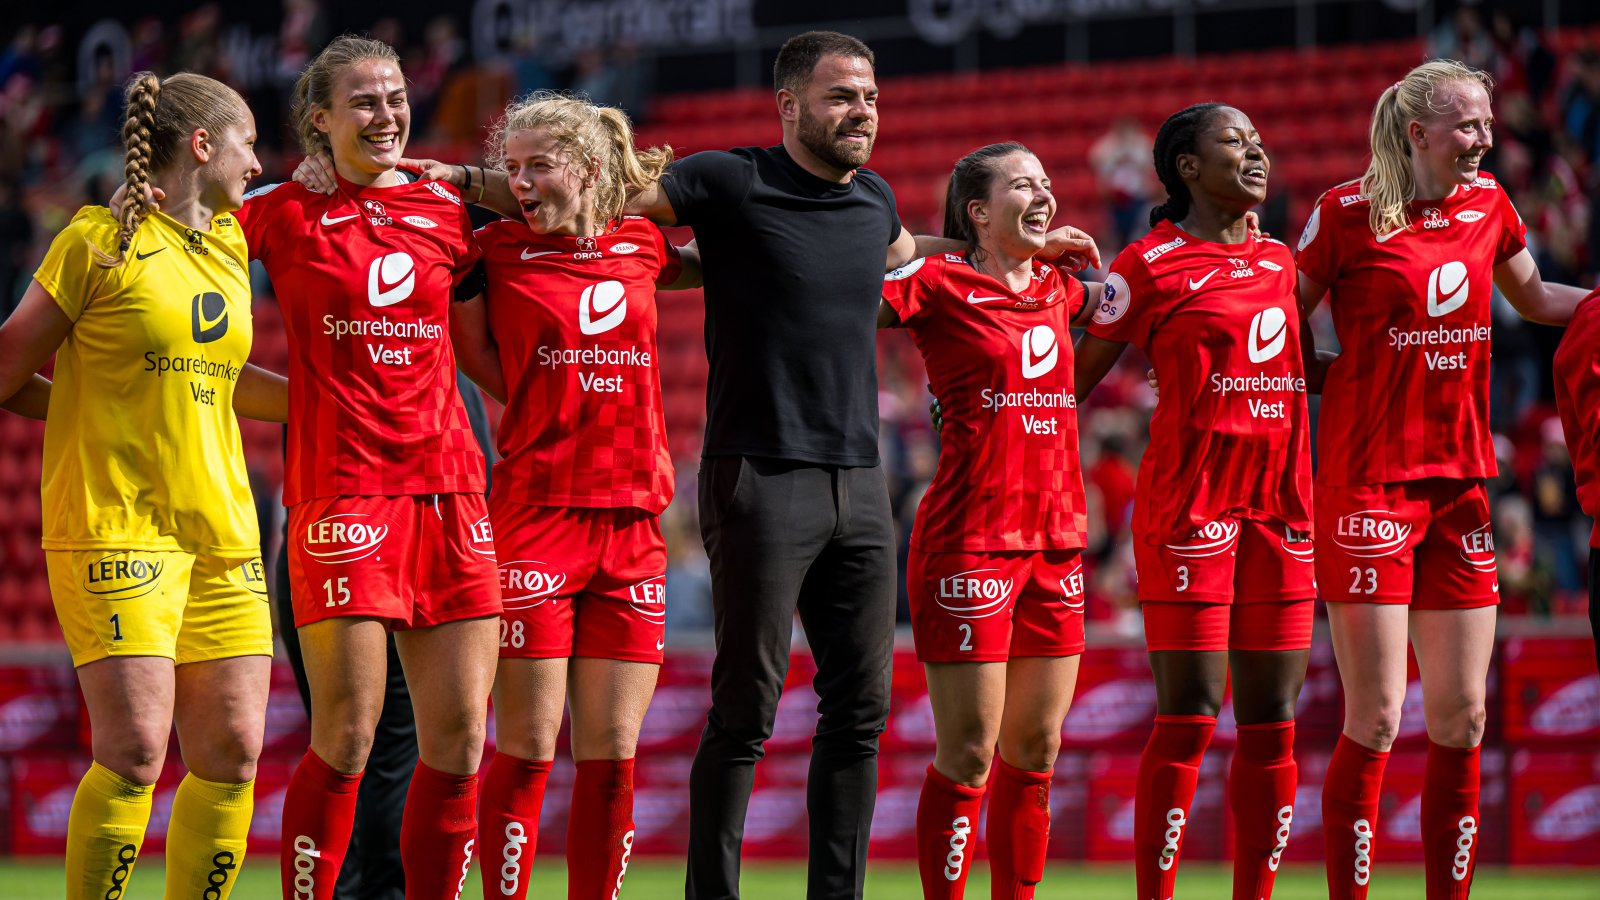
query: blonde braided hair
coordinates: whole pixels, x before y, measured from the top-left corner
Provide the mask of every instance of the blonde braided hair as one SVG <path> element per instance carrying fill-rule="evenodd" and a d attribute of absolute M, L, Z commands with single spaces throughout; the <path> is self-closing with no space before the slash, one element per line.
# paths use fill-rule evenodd
<path fill-rule="evenodd" d="M 150 72 L 140 72 L 131 77 L 125 95 L 125 112 L 122 133 L 125 155 L 125 195 L 119 216 L 118 253 L 114 256 L 92 246 L 97 264 L 110 269 L 123 264 L 135 233 L 151 211 L 145 194 L 154 173 L 160 172 L 177 160 L 181 151 L 197 130 L 205 129 L 217 140 L 227 128 L 245 123 L 246 107 L 238 93 L 218 80 L 192 73 L 180 73 L 163 80 Z"/>

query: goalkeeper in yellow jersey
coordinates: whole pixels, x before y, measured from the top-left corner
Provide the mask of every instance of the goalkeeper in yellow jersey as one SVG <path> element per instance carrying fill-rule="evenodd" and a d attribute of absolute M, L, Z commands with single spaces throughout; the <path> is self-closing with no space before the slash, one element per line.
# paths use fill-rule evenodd
<path fill-rule="evenodd" d="M 143 72 L 130 81 L 123 135 L 129 198 L 118 218 L 104 207 L 84 207 L 54 241 L 13 315 L 0 328 L 0 396 L 11 410 L 44 416 L 43 537 L 52 597 L 89 710 L 94 761 L 74 795 L 68 832 L 65 897 L 74 900 L 123 896 L 135 867 L 174 722 L 188 774 L 175 795 L 168 833 L 166 898 L 226 898 L 234 885 L 245 851 L 268 692 L 272 642 L 258 531 L 235 414 L 283 422 L 287 404 L 284 380 L 247 364 L 252 332 L 246 245 L 232 212 L 240 207 L 247 180 L 258 174 L 253 117 L 236 91 L 211 78 L 183 73 L 163 80 Z M 33 375 L 54 354 L 53 386 Z M 144 201 L 149 188 L 165 192 L 160 212 Z"/>

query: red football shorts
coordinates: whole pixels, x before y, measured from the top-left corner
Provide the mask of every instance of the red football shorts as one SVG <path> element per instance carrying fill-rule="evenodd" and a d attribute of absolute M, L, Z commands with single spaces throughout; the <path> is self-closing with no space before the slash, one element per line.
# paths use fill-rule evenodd
<path fill-rule="evenodd" d="M 1433 478 L 1373 485 L 1316 488 L 1317 571 L 1324 601 L 1409 604 L 1416 609 L 1467 609 L 1497 605 L 1500 598 L 1489 503 L 1483 480 Z"/>
<path fill-rule="evenodd" d="M 911 549 L 907 565 L 907 585 L 917 657 L 923 663 L 1002 662 L 1014 657 L 1062 657 L 1083 653 L 1085 582 L 1080 550 L 965 552 L 927 552 Z"/>
<path fill-rule="evenodd" d="M 335 617 L 357 616 L 383 619 L 392 630 L 426 627 L 455 621 L 499 615 L 501 606 L 495 579 L 495 547 L 483 497 L 472 493 L 390 496 L 346 496 L 310 499 L 296 505 L 288 511 L 288 545 L 292 603 L 297 627 Z"/>
<path fill-rule="evenodd" d="M 1312 535 L 1291 530 L 1281 522 L 1228 517 L 1211 522 L 1182 541 L 1157 546 L 1135 539 L 1135 565 L 1148 650 L 1219 651 L 1223 650 L 1272 651 L 1307 649 L 1310 645 L 1316 588 Z"/>
<path fill-rule="evenodd" d="M 661 664 L 664 654 L 666 549 L 657 514 L 630 508 L 595 509 L 547 507 L 505 502 L 496 504 L 492 514 L 500 553 L 499 580 L 503 605 L 500 650 L 501 658 L 564 658 L 575 656 Z"/>

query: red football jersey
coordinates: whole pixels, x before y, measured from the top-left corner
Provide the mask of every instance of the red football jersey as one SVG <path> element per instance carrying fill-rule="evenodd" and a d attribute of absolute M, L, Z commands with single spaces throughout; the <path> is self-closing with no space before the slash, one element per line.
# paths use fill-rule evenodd
<path fill-rule="evenodd" d="M 1151 545 L 1180 540 L 1226 513 L 1280 520 L 1295 530 L 1310 530 L 1311 472 L 1305 387 L 1301 357 L 1293 255 L 1285 245 L 1267 238 L 1226 245 L 1201 241 L 1165 220 L 1115 258 L 1089 333 L 1104 339 L 1135 344 L 1153 363 L 1161 390 L 1150 425 L 1151 439 L 1140 464 L 1133 522 L 1134 534 Z"/>
<path fill-rule="evenodd" d="M 1600 547 L 1600 291 L 1595 291 L 1577 306 L 1554 357 L 1555 397 L 1574 471 L 1580 504 L 1585 513 L 1596 519 L 1590 540 L 1591 547 Z"/>
<path fill-rule="evenodd" d="M 1483 172 L 1472 185 L 1460 186 L 1443 201 L 1412 204 L 1409 227 L 1375 236 L 1369 224 L 1369 206 L 1356 181 L 1331 190 L 1318 201 L 1300 241 L 1296 265 L 1310 280 L 1331 287 L 1329 302 L 1341 352 L 1330 368 L 1322 393 L 1318 443 L 1318 481 L 1338 486 L 1384 483 L 1434 477 L 1491 478 L 1497 471 L 1489 424 L 1492 269 L 1525 249 L 1525 225 L 1493 177 Z"/>
<path fill-rule="evenodd" d="M 911 545 L 929 552 L 1064 549 L 1085 547 L 1086 505 L 1079 455 L 1070 322 L 1085 300 L 1083 284 L 1047 264 L 1035 262 L 1033 278 L 1024 292 L 1012 292 L 1002 281 L 977 271 L 963 255 L 948 254 L 916 260 L 886 277 L 883 295 L 912 336 L 925 361 L 930 384 L 944 409 L 938 469 L 917 510 Z"/>
<path fill-rule="evenodd" d="M 283 314 L 290 349 L 288 445 L 284 489 L 286 506 L 316 497 L 482 492 L 485 464 L 457 388 L 455 359 L 448 335 L 448 311 L 454 284 L 477 262 L 470 222 L 455 187 L 429 180 L 384 188 L 363 187 L 341 179 L 334 195 L 317 194 L 292 181 L 254 192 L 238 212 L 252 257 L 264 263 Z"/>
<path fill-rule="evenodd" d="M 502 459 L 495 467 L 492 490 L 495 499 L 532 505 L 597 508 L 635 507 L 659 514 L 673 498 L 674 474 L 666 437 L 657 346 L 656 283 L 678 278 L 680 258 L 658 228 L 643 218 L 628 216 L 601 237 L 538 235 L 520 221 L 502 220 L 478 231 L 487 281 L 486 297 L 490 328 L 498 348 L 509 395 L 497 442 Z"/>

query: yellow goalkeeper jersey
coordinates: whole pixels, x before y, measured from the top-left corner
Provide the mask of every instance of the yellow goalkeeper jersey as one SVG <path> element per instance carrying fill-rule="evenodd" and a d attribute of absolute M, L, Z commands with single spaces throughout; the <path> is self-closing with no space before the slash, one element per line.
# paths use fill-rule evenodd
<path fill-rule="evenodd" d="M 209 232 L 189 228 L 158 212 L 148 217 L 135 234 L 123 264 L 110 269 L 97 265 L 93 248 L 115 255 L 119 225 L 107 208 L 83 207 L 54 241 L 34 277 L 74 324 L 57 354 L 44 443 L 42 546 L 48 550 L 111 549 L 174 551 L 229 557 L 258 557 L 260 538 L 232 402 L 234 388 L 251 349 L 252 327 L 246 243 L 236 220 L 228 213 L 213 218 Z"/>

